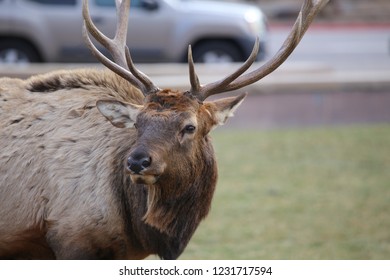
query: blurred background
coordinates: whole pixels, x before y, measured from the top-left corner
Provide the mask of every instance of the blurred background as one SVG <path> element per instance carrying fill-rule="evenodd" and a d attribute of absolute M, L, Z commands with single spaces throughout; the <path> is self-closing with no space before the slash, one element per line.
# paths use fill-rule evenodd
<path fill-rule="evenodd" d="M 331 0 L 312 25 L 295 51 L 279 69 L 259 82 L 244 89 L 250 94 L 227 124 L 212 133 L 219 163 L 220 179 L 210 215 L 201 225 L 183 255 L 182 259 L 390 259 L 390 2 L 386 0 Z M 158 86 L 182 89 L 189 87 L 186 53 L 188 43 L 193 46 L 199 77 L 202 83 L 212 82 L 229 74 L 248 56 L 257 35 L 261 41 L 261 49 L 254 67 L 258 67 L 275 54 L 287 36 L 303 1 L 297 0 L 220 1 L 133 0 L 130 14 L 128 43 L 139 68 L 151 77 Z M 32 75 L 59 69 L 73 69 L 83 67 L 100 67 L 85 48 L 81 35 L 81 0 L 0 0 L 0 77 L 27 78 Z M 115 9 L 112 1 L 90 0 L 91 16 L 98 27 L 107 34 L 112 35 L 115 29 Z"/>

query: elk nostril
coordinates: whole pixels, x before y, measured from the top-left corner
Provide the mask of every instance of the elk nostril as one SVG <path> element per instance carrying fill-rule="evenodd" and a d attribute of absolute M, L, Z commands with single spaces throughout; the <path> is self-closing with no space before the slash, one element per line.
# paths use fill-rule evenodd
<path fill-rule="evenodd" d="M 150 166 L 151 164 L 151 158 L 150 157 L 143 160 L 141 165 L 142 165 L 143 168 L 146 168 Z"/>
<path fill-rule="evenodd" d="M 130 156 L 127 160 L 127 166 L 129 170 L 137 174 L 138 174 L 142 171 L 147 168 L 151 165 L 151 158 L 149 157 L 138 158 L 134 158 Z"/>

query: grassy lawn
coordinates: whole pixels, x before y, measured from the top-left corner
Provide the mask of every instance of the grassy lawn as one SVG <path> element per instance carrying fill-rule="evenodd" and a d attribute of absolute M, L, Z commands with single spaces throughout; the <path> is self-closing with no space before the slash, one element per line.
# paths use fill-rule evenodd
<path fill-rule="evenodd" d="M 211 212 L 198 230 L 180 259 L 390 259 L 390 125 L 362 126 L 266 131 L 234 131 L 218 130 L 213 133 L 214 143 L 219 164 L 220 177 Z"/>

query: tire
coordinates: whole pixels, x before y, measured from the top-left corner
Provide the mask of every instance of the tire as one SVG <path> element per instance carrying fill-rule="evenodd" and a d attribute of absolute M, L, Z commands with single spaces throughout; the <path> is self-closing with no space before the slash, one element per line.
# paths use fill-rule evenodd
<path fill-rule="evenodd" d="M 28 43 L 21 40 L 9 39 L 2 40 L 0 42 L 0 64 L 11 63 L 25 64 L 37 62 L 41 62 L 39 55 L 31 44 Z"/>
<path fill-rule="evenodd" d="M 208 41 L 205 41 L 195 45 L 193 51 L 193 57 L 195 62 L 206 63 L 218 63 L 239 62 L 245 60 L 239 48 L 233 43 L 229 41 L 223 40 L 212 40 Z"/>

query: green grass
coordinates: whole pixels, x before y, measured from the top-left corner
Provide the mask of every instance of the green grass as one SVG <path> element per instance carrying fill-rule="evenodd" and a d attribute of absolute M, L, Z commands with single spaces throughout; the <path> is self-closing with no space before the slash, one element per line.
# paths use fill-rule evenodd
<path fill-rule="evenodd" d="M 269 131 L 215 131 L 213 135 L 219 167 L 219 181 L 210 214 L 200 226 L 180 259 L 390 259 L 390 125 L 375 126 L 341 127 Z"/>

